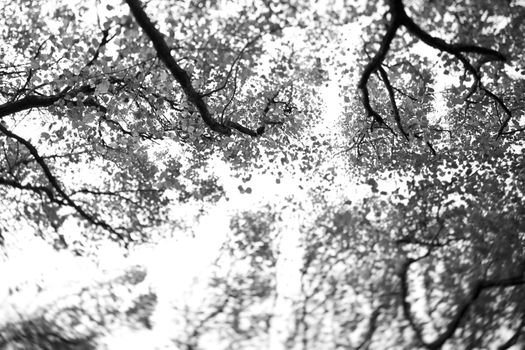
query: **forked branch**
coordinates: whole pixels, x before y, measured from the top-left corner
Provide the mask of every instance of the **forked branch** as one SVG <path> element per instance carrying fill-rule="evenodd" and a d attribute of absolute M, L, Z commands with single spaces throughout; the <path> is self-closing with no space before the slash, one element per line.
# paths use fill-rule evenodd
<path fill-rule="evenodd" d="M 0 184 L 24 190 L 30 190 L 39 193 L 45 193 L 49 199 L 55 203 L 62 205 L 66 205 L 74 209 L 78 215 L 93 225 L 103 228 L 116 236 L 119 240 L 124 240 L 124 236 L 110 225 L 104 221 L 95 217 L 87 212 L 67 194 L 61 186 L 59 181 L 53 174 L 47 163 L 32 143 L 19 135 L 14 133 L 8 129 L 0 122 L 0 134 L 6 137 L 14 140 L 25 147 L 34 159 L 41 169 L 50 186 L 51 187 L 36 185 L 22 184 L 15 180 L 3 178 L 0 177 Z"/>
<path fill-rule="evenodd" d="M 467 314 L 469 310 L 485 290 L 495 288 L 505 288 L 525 285 L 525 271 L 519 271 L 516 275 L 505 278 L 495 279 L 490 280 L 484 279 L 479 280 L 473 284 L 468 298 L 458 305 L 455 314 L 449 322 L 442 333 L 435 338 L 435 340 L 428 342 L 424 340 L 422 329 L 416 322 L 412 314 L 410 302 L 408 300 L 409 293 L 408 282 L 408 274 L 410 266 L 418 260 L 414 259 L 407 259 L 403 265 L 399 274 L 401 285 L 401 297 L 403 313 L 414 332 L 419 342 L 426 348 L 430 350 L 436 350 L 441 348 L 454 334 Z"/>
<path fill-rule="evenodd" d="M 402 0 L 388 0 L 390 18 L 385 35 L 383 37 L 378 50 L 365 67 L 362 73 L 358 84 L 358 88 L 361 92 L 361 101 L 368 116 L 373 118 L 374 122 L 380 125 L 386 125 L 385 119 L 372 107 L 368 87 L 368 83 L 371 76 L 374 72 L 379 71 L 388 92 L 397 127 L 402 136 L 407 137 L 407 133 L 403 128 L 392 87 L 385 72 L 381 67 L 390 49 L 391 43 L 396 36 L 399 28 L 403 27 L 411 34 L 426 44 L 431 47 L 450 54 L 463 64 L 465 70 L 471 74 L 474 79 L 474 82 L 469 92 L 470 95 L 479 89 L 496 102 L 505 112 L 507 116 L 499 129 L 496 138 L 500 137 L 512 116 L 510 109 L 506 107 L 505 103 L 496 95 L 482 86 L 479 68 L 474 66 L 465 54 L 477 54 L 483 56 L 482 62 L 496 61 L 505 62 L 507 58 L 501 53 L 492 49 L 470 44 L 454 43 L 456 44 L 449 43 L 442 39 L 431 35 L 416 24 L 407 14 Z"/>

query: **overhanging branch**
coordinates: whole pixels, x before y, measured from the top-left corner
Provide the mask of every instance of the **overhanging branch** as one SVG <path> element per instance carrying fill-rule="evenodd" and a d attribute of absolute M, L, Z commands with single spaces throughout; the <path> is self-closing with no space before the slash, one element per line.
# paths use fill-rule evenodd
<path fill-rule="evenodd" d="M 60 93 L 46 96 L 38 95 L 30 95 L 15 101 L 6 102 L 0 106 L 0 119 L 7 116 L 26 110 L 34 108 L 39 108 L 52 106 L 56 102 L 62 99 L 67 95 L 75 96 L 79 93 L 85 93 L 94 92 L 94 88 L 88 85 L 85 85 L 75 89 L 68 87 L 64 88 Z"/>
<path fill-rule="evenodd" d="M 15 188 L 31 190 L 35 192 L 44 192 L 50 199 L 56 203 L 63 201 L 64 204 L 72 208 L 84 219 L 90 223 L 106 230 L 113 234 L 122 241 L 125 237 L 104 221 L 99 219 L 88 213 L 72 199 L 62 188 L 58 180 L 53 174 L 44 158 L 39 153 L 33 144 L 24 138 L 7 129 L 1 122 L 0 125 L 0 133 L 6 137 L 15 140 L 27 149 L 41 169 L 50 185 L 53 190 L 42 186 L 28 185 L 23 185 L 15 181 L 1 178 L 0 184 L 7 185 Z M 60 200 L 57 199 L 55 193 L 62 199 Z"/>
<path fill-rule="evenodd" d="M 171 54 L 170 49 L 165 40 L 163 35 L 154 25 L 142 7 L 140 0 L 125 0 L 137 22 L 149 38 L 153 45 L 159 57 L 174 78 L 180 85 L 191 104 L 195 106 L 205 124 L 212 130 L 225 135 L 231 135 L 233 128 L 243 133 L 253 136 L 258 136 L 257 132 L 245 127 L 241 126 L 237 123 L 223 124 L 214 119 L 202 95 L 196 91 L 191 82 L 189 74 L 179 66 L 177 62 Z"/>
<path fill-rule="evenodd" d="M 372 74 L 379 69 L 389 50 L 392 42 L 400 25 L 399 21 L 393 16 L 386 33 L 382 40 L 378 51 L 375 55 L 365 67 L 360 79 L 357 87 L 361 92 L 362 103 L 368 116 L 372 116 L 379 125 L 385 125 L 384 119 L 372 108 L 370 101 L 368 86 L 368 82 Z"/>
<path fill-rule="evenodd" d="M 468 298 L 459 305 L 455 314 L 448 324 L 445 329 L 434 341 L 426 342 L 423 338 L 423 334 L 420 326 L 416 322 L 411 311 L 411 305 L 408 299 L 409 290 L 408 287 L 408 272 L 411 265 L 417 261 L 416 259 L 407 259 L 404 263 L 399 274 L 401 285 L 401 298 L 403 313 L 410 325 L 420 343 L 426 348 L 432 350 L 440 349 L 454 334 L 469 310 L 479 297 L 484 290 L 494 288 L 505 288 L 525 285 L 525 275 L 524 271 L 520 271 L 515 275 L 510 277 L 490 280 L 482 279 L 474 283 Z"/>
<path fill-rule="evenodd" d="M 373 117 L 374 121 L 381 125 L 386 125 L 385 119 L 376 112 L 371 105 L 368 87 L 368 83 L 371 76 L 374 72 L 379 71 L 387 88 L 390 98 L 390 102 L 398 128 L 403 136 L 408 137 L 402 126 L 396 102 L 392 99 L 393 95 L 391 86 L 388 81 L 384 79 L 385 75 L 381 70 L 381 66 L 387 55 L 392 42 L 396 35 L 399 28 L 405 27 L 408 32 L 429 46 L 452 55 L 464 65 L 465 69 L 474 77 L 474 83 L 469 91 L 468 96 L 475 92 L 478 88 L 485 92 L 487 96 L 495 100 L 500 107 L 504 110 L 507 116 L 497 133 L 497 138 L 504 134 L 504 130 L 512 116 L 510 111 L 499 97 L 481 85 L 480 67 L 475 67 L 467 57 L 466 54 L 477 54 L 483 56 L 481 62 L 497 61 L 505 62 L 506 58 L 503 54 L 495 50 L 471 44 L 456 43 L 452 44 L 438 37 L 434 37 L 417 25 L 407 14 L 402 0 L 388 0 L 390 18 L 385 35 L 384 35 L 377 52 L 365 67 L 362 73 L 358 84 L 358 88 L 361 92 L 361 101 L 368 116 Z"/>

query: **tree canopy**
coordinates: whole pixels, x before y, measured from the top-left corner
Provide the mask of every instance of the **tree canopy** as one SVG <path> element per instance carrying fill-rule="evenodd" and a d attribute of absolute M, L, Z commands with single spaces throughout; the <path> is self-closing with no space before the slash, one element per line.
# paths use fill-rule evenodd
<path fill-rule="evenodd" d="M 143 335 L 149 348 L 204 349 L 446 349 L 519 348 L 525 344 L 525 124 L 525 3 L 521 1 L 386 0 L 378 2 L 353 0 L 89 1 L 2 0 L 0 8 L 0 240 L 4 273 L 16 268 L 16 255 L 36 244 L 50 254 L 69 257 L 59 267 L 80 262 L 105 277 L 77 283 L 74 289 L 57 293 L 51 279 L 17 276 L 7 279 L 0 316 L 0 348 L 71 349 L 123 348 L 111 343 L 123 328 Z M 107 275 L 101 263 L 106 248 L 126 261 L 116 275 Z M 39 272 L 39 257 L 25 262 Z M 20 295 L 38 299 L 34 309 Z"/>

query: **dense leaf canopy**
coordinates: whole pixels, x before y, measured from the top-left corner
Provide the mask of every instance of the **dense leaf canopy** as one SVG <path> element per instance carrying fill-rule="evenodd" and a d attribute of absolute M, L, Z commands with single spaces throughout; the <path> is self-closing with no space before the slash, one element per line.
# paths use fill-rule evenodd
<path fill-rule="evenodd" d="M 120 275 L 95 279 L 58 297 L 49 278 L 7 279 L 4 313 L 0 305 L 0 348 L 70 349 L 111 348 L 111 335 L 128 328 L 152 340 L 145 348 L 216 349 L 450 349 L 519 348 L 525 344 L 525 185 L 525 2 L 517 0 L 407 0 L 361 1 L 355 0 L 87 1 L 0 0 L 0 241 L 4 271 L 12 270 L 18 253 L 34 243 L 99 270 L 105 248 L 126 261 L 137 255 L 149 257 L 124 263 Z M 33 308 L 17 296 L 54 295 Z M 39 260 L 24 261 L 38 271 Z M 28 295 L 28 283 L 37 287 Z"/>

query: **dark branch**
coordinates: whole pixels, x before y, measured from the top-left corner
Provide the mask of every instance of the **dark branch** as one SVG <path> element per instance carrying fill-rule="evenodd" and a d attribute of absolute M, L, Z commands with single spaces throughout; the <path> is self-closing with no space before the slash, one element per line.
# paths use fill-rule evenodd
<path fill-rule="evenodd" d="M 482 90 L 491 98 L 502 108 L 506 115 L 505 118 L 502 123 L 496 137 L 497 139 L 501 137 L 504 133 L 504 131 L 508 125 L 509 122 L 512 117 L 512 113 L 500 97 L 496 95 L 489 90 L 483 87 L 482 86 Z"/>
<path fill-rule="evenodd" d="M 355 349 L 355 350 L 359 350 L 364 348 L 371 340 L 377 328 L 377 321 L 380 315 L 382 306 L 380 306 L 374 310 L 370 316 L 369 325 L 368 324 L 368 329 L 363 339 L 360 343 Z"/>
<path fill-rule="evenodd" d="M 408 142 L 409 137 L 403 127 L 398 107 L 396 101 L 395 93 L 387 74 L 383 67 L 380 65 L 378 69 L 383 82 L 387 90 L 389 97 L 395 121 L 398 128 L 401 133 L 406 139 Z"/>
<path fill-rule="evenodd" d="M 50 188 L 43 186 L 27 184 L 23 184 L 18 181 L 1 177 L 0 178 L 0 185 L 2 185 L 22 190 L 28 190 L 39 194 L 43 193 L 53 202 L 61 204 L 65 204 L 62 202 L 58 202 L 54 195 L 53 191 Z"/>
<path fill-rule="evenodd" d="M 48 96 L 43 96 L 33 95 L 27 96 L 19 100 L 5 103 L 0 106 L 0 118 L 22 111 L 34 108 L 44 107 L 48 107 L 52 105 L 57 101 L 61 99 L 65 95 L 62 93 L 54 95 Z"/>
<path fill-rule="evenodd" d="M 389 50 L 392 42 L 400 25 L 398 17 L 393 15 L 387 31 L 382 40 L 378 51 L 368 64 L 365 67 L 358 84 L 358 87 L 361 91 L 363 105 L 368 115 L 373 117 L 376 122 L 380 125 L 384 125 L 385 123 L 383 119 L 372 107 L 370 103 L 370 98 L 367 84 L 372 74 L 379 69 Z"/>
<path fill-rule="evenodd" d="M 206 103 L 201 94 L 198 93 L 192 85 L 190 77 L 186 71 L 180 67 L 172 55 L 162 33 L 157 30 L 144 10 L 139 0 L 126 0 L 136 21 L 144 31 L 151 41 L 156 51 L 158 56 L 163 62 L 172 75 L 182 88 L 188 99 L 195 107 L 203 120 L 212 130 L 225 135 L 231 135 L 233 125 L 224 125 L 215 120 L 211 114 Z M 245 127 L 237 127 L 236 130 L 253 136 L 256 132 Z"/>
<path fill-rule="evenodd" d="M 259 136 L 260 134 L 253 130 L 245 127 L 240 124 L 236 122 L 230 121 L 226 121 L 225 124 L 226 125 L 229 127 L 234 129 L 242 133 L 255 137 Z"/>
<path fill-rule="evenodd" d="M 101 50 L 111 39 L 108 39 L 109 33 L 109 29 L 106 29 L 102 30 L 102 39 L 94 53 L 92 58 L 88 62 L 85 66 L 85 67 L 89 67 L 94 64 L 94 63 L 98 58 L 100 54 Z"/>
<path fill-rule="evenodd" d="M 364 108 L 368 115 L 374 118 L 374 121 L 381 125 L 386 125 L 384 119 L 375 111 L 371 105 L 369 93 L 367 85 L 370 78 L 374 72 L 379 71 L 389 94 L 390 100 L 397 126 L 403 136 L 407 137 L 405 131 L 403 130 L 392 86 L 385 77 L 385 71 L 381 72 L 381 66 L 387 55 L 392 42 L 396 35 L 397 31 L 400 27 L 405 27 L 407 31 L 422 41 L 429 46 L 452 55 L 464 65 L 465 69 L 474 77 L 474 82 L 467 96 L 472 95 L 479 87 L 503 109 L 507 115 L 500 128 L 496 137 L 498 138 L 502 135 L 509 122 L 512 117 L 512 113 L 500 98 L 482 86 L 479 67 L 475 67 L 465 55 L 468 54 L 476 54 L 484 56 L 480 62 L 498 61 L 505 62 L 506 58 L 503 54 L 495 50 L 475 45 L 458 43 L 452 44 L 438 37 L 434 37 L 417 25 L 407 14 L 402 0 L 389 0 L 389 11 L 391 17 L 377 53 L 372 58 L 363 70 L 358 86 L 362 96 L 361 100 Z"/>
<path fill-rule="evenodd" d="M 419 342 L 429 349 L 434 350 L 440 349 L 444 344 L 448 340 L 452 337 L 469 310 L 485 289 L 496 288 L 504 288 L 525 285 L 525 275 L 522 271 L 516 275 L 506 278 L 491 280 L 480 280 L 473 285 L 469 298 L 457 307 L 456 314 L 448 324 L 444 332 L 431 342 L 427 342 L 423 339 L 422 330 L 416 323 L 411 311 L 411 305 L 408 299 L 408 271 L 411 265 L 418 260 L 412 259 L 407 259 L 403 265 L 399 274 L 401 282 L 401 295 L 402 299 L 403 313 L 416 335 Z"/>
<path fill-rule="evenodd" d="M 73 96 L 79 93 L 91 93 L 96 90 L 88 85 L 85 85 L 79 88 L 75 89 L 67 87 L 57 94 L 48 96 L 34 95 L 29 95 L 21 99 L 15 101 L 11 101 L 0 105 L 0 119 L 9 115 L 34 108 L 39 108 L 52 106 L 56 102 L 69 95 Z"/>
<path fill-rule="evenodd" d="M 4 125 L 0 123 L 0 132 L 7 137 L 15 140 L 26 148 L 33 157 L 42 170 L 47 180 L 56 193 L 60 196 L 67 205 L 71 207 L 84 219 L 94 225 L 102 228 L 116 235 L 120 239 L 125 238 L 108 224 L 105 221 L 97 219 L 95 217 L 88 213 L 74 201 L 71 198 L 62 188 L 57 178 L 52 173 L 44 158 L 39 153 L 35 147 L 29 141 L 7 129 Z M 22 185 L 20 186 L 11 186 L 16 188 L 25 189 L 23 188 L 45 192 L 51 200 L 53 198 L 48 191 L 42 189 L 38 190 L 34 185 L 35 188 L 30 188 L 26 185 Z M 8 184 L 6 179 L 3 184 Z"/>

